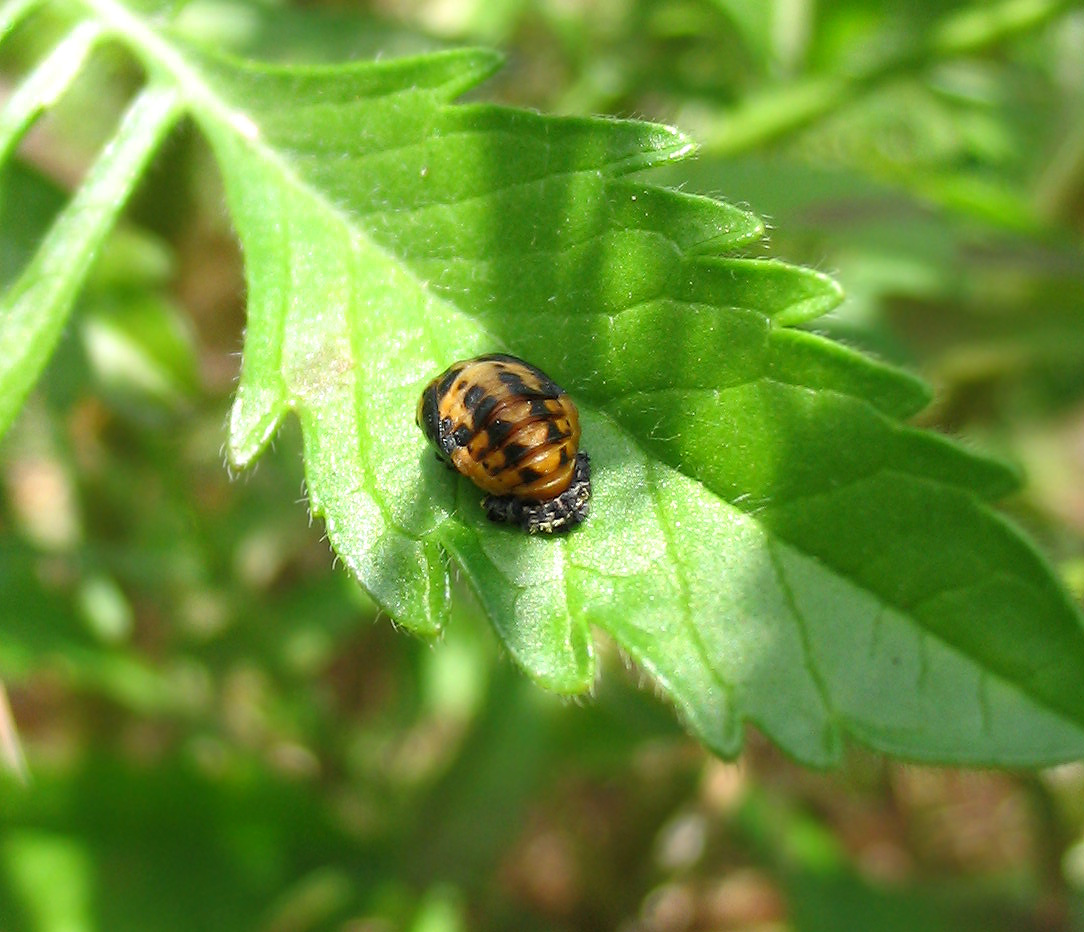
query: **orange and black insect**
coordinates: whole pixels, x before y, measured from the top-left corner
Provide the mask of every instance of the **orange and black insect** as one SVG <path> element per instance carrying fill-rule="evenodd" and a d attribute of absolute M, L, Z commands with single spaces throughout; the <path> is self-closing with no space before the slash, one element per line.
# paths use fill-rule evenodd
<path fill-rule="evenodd" d="M 492 354 L 454 363 L 424 388 L 415 418 L 442 462 L 469 478 L 488 494 L 482 504 L 491 520 L 518 524 L 529 533 L 562 531 L 574 527 L 588 516 L 590 493 L 590 466 L 587 454 L 578 450 L 580 427 L 578 411 L 569 396 L 539 369 L 511 355 Z"/>

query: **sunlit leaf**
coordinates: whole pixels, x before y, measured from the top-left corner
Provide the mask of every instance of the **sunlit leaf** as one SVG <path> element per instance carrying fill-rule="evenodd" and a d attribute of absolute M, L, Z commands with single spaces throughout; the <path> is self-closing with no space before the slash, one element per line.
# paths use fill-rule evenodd
<path fill-rule="evenodd" d="M 589 691 L 597 673 L 590 627 L 606 630 L 653 677 L 700 739 L 724 756 L 739 752 L 744 722 L 755 722 L 793 756 L 816 765 L 835 761 L 848 738 L 912 758 L 1014 764 L 1061 760 L 1084 752 L 1084 634 L 1079 613 L 1030 544 L 986 504 L 1014 487 L 1011 471 L 902 421 L 922 408 L 928 393 L 913 378 L 793 326 L 831 310 L 842 297 L 832 280 L 812 270 L 725 255 L 761 237 L 758 219 L 717 201 L 665 190 L 627 176 L 691 152 L 691 142 L 673 129 L 639 122 L 560 118 L 453 100 L 497 67 L 493 54 L 469 50 L 337 68 L 280 68 L 223 59 L 188 44 L 116 0 L 83 0 L 87 13 L 127 44 L 159 82 L 142 103 L 150 144 L 181 102 L 213 145 L 246 261 L 249 309 L 241 382 L 230 426 L 229 457 L 240 468 L 254 462 L 290 411 L 302 422 L 309 499 L 339 557 L 385 611 L 414 632 L 437 633 L 447 617 L 450 573 L 464 574 L 511 655 L 541 684 L 566 694 Z M 578 401 L 594 472 L 592 514 L 586 525 L 564 538 L 531 537 L 485 521 L 476 488 L 437 465 L 412 419 L 424 383 L 454 359 L 496 349 L 521 355 L 549 372 Z M 61 315 L 41 330 L 54 336 Z"/>

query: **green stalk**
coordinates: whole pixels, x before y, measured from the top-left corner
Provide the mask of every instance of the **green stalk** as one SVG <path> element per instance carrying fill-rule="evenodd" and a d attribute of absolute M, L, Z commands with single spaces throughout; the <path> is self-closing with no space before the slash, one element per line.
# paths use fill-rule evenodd
<path fill-rule="evenodd" d="M 996 5 L 983 4 L 949 16 L 933 29 L 926 43 L 848 75 L 816 76 L 750 97 L 722 117 L 717 131 L 705 140 L 700 152 L 707 156 L 725 156 L 752 149 L 790 134 L 840 109 L 897 77 L 922 70 L 943 61 L 978 52 L 1032 32 L 1079 3 L 1072 0 L 1006 0 Z"/>

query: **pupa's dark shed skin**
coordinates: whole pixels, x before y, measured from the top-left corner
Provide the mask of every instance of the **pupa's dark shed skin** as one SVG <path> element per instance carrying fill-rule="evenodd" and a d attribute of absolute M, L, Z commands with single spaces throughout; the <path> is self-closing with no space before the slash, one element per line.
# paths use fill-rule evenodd
<path fill-rule="evenodd" d="M 580 431 L 578 411 L 568 395 L 539 369 L 516 357 L 504 354 L 491 354 L 455 363 L 429 383 L 419 400 L 416 421 L 443 461 L 488 493 L 482 504 L 491 520 L 518 524 L 529 533 L 565 531 L 587 518 L 590 495 L 590 468 L 588 455 L 578 450 Z"/>

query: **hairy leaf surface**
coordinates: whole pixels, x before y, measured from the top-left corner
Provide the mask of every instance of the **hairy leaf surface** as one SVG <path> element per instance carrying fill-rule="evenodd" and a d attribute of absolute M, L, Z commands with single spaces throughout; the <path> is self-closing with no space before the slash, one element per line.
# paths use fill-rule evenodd
<path fill-rule="evenodd" d="M 792 755 L 816 765 L 835 761 L 846 738 L 912 758 L 1009 764 L 1057 761 L 1084 753 L 1084 634 L 1079 613 L 1031 546 L 987 504 L 1014 486 L 1007 469 L 903 422 L 928 400 L 915 379 L 805 331 L 791 329 L 832 309 L 842 297 L 836 283 L 815 271 L 733 255 L 764 232 L 756 217 L 722 203 L 651 186 L 630 174 L 689 154 L 691 142 L 673 129 L 639 122 L 551 117 L 454 99 L 498 67 L 494 54 L 470 50 L 346 67 L 281 68 L 223 59 L 195 47 L 115 0 L 82 0 L 91 22 L 125 41 L 155 80 L 186 108 L 213 145 L 246 261 L 249 309 L 241 382 L 230 426 L 229 455 L 239 468 L 252 464 L 290 411 L 302 422 L 309 499 L 339 557 L 395 621 L 419 633 L 436 634 L 447 617 L 450 573 L 463 573 L 513 658 L 543 686 L 566 693 L 589 691 L 597 673 L 591 626 L 607 631 L 660 684 L 696 735 L 722 755 L 738 753 L 744 721 L 753 721 Z M 519 354 L 550 373 L 579 403 L 595 478 L 591 518 L 568 537 L 534 537 L 486 523 L 477 489 L 437 464 L 412 419 L 424 383 L 454 359 L 494 350 Z"/>

